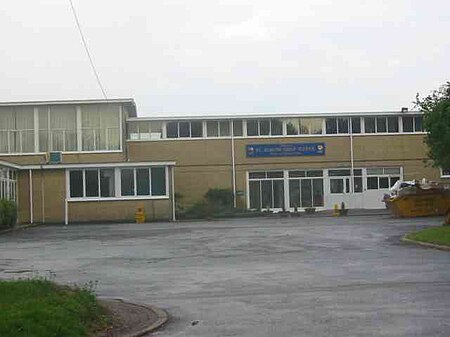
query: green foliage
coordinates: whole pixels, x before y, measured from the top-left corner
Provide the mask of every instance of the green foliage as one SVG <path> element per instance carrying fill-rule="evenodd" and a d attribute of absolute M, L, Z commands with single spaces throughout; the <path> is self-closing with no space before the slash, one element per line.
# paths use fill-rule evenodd
<path fill-rule="evenodd" d="M 205 195 L 206 200 L 213 205 L 217 207 L 230 208 L 233 206 L 233 193 L 231 189 L 227 189 L 213 188 L 214 189 L 209 189 L 207 193 Z"/>
<path fill-rule="evenodd" d="M 435 90 L 425 98 L 420 98 L 419 94 L 416 95 L 415 105 L 422 111 L 424 112 L 424 127 L 427 132 L 425 143 L 429 146 L 428 155 L 435 167 L 450 168 L 450 82 L 448 82 L 436 90 Z"/>
<path fill-rule="evenodd" d="M 87 336 L 95 328 L 104 328 L 106 324 L 102 309 L 98 305 L 94 294 L 87 288 L 73 288 L 59 286 L 48 280 L 38 278 L 29 280 L 0 281 L 0 306 L 1 310 L 0 321 L 0 336 L 18 337 L 27 336 L 43 337 L 62 336 L 70 337 Z"/>
<path fill-rule="evenodd" d="M 209 189 L 205 195 L 202 201 L 196 203 L 189 207 L 177 206 L 177 216 L 181 218 L 185 218 L 194 219 L 216 217 L 217 215 L 221 215 L 226 212 L 231 212 L 233 209 L 233 195 L 231 189 L 223 189 L 216 188 L 212 189 Z"/>
<path fill-rule="evenodd" d="M 4 199 L 0 199 L 0 228 L 7 228 L 12 227 L 16 224 L 17 218 L 17 207 L 15 203 L 15 202 L 8 200 Z"/>

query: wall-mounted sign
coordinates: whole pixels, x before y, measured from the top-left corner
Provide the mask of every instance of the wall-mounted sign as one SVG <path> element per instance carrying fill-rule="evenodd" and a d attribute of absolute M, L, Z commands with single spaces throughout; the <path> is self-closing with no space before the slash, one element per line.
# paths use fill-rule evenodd
<path fill-rule="evenodd" d="M 325 155 L 325 143 L 289 143 L 285 144 L 251 144 L 246 146 L 246 151 L 247 157 L 272 157 L 295 156 L 316 156 Z"/>

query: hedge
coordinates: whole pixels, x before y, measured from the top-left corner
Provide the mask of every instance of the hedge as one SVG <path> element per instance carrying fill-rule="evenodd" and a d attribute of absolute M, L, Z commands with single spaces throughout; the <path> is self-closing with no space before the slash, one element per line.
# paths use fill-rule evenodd
<path fill-rule="evenodd" d="M 4 199 L 0 199 L 0 228 L 8 228 L 12 227 L 16 224 L 17 218 L 17 207 L 15 203 L 15 202 L 8 200 Z"/>

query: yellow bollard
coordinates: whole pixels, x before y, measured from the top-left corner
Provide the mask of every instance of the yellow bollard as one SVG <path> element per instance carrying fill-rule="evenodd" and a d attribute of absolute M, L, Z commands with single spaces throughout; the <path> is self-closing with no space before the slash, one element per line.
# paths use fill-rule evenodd
<path fill-rule="evenodd" d="M 340 215 L 339 211 L 339 207 L 338 204 L 334 204 L 333 216 L 338 216 Z"/>
<path fill-rule="evenodd" d="M 135 216 L 135 219 L 136 223 L 144 223 L 145 221 L 145 215 L 144 208 L 141 206 L 140 205 L 137 209 Z"/>

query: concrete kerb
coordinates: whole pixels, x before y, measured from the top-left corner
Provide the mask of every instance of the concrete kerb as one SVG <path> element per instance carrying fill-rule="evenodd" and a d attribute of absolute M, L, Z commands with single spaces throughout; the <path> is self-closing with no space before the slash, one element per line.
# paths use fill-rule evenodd
<path fill-rule="evenodd" d="M 409 234 L 405 234 L 401 239 L 401 241 L 418 245 L 430 248 L 432 248 L 446 251 L 450 251 L 450 247 L 448 246 L 440 245 L 426 242 L 414 240 L 407 238 L 407 235 Z"/>
<path fill-rule="evenodd" d="M 105 297 L 103 298 L 99 298 L 100 300 L 109 301 L 116 301 L 120 302 L 137 307 L 143 308 L 151 311 L 157 315 L 158 319 L 147 327 L 138 331 L 137 331 L 122 335 L 121 337 L 140 337 L 148 334 L 158 329 L 164 325 L 168 321 L 169 317 L 168 313 L 162 309 L 154 306 L 138 303 L 130 302 L 120 298 L 109 298 Z"/>
<path fill-rule="evenodd" d="M 7 228 L 7 229 L 0 230 L 0 235 L 14 232 L 22 230 L 33 227 L 39 226 L 39 224 L 27 224 L 23 225 L 17 225 L 11 228 Z"/>

